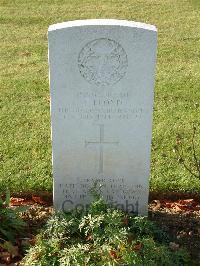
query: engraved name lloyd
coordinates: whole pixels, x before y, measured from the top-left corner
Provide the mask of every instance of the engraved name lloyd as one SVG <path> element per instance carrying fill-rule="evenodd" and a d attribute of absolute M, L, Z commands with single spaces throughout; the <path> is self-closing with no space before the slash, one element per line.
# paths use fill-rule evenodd
<path fill-rule="evenodd" d="M 63 105 L 58 108 L 58 111 L 62 118 L 67 119 L 90 120 L 102 122 L 108 120 L 116 119 L 123 120 L 140 119 L 143 113 L 143 109 L 142 107 L 132 103 L 131 98 L 131 94 L 125 89 L 123 93 L 111 92 L 102 92 L 94 93 L 90 91 L 86 92 L 82 91 L 75 92 L 72 98 L 71 102 Z"/>
<path fill-rule="evenodd" d="M 79 54 L 78 59 L 78 65 L 80 73 L 89 83 L 94 84 L 98 86 L 102 86 L 111 85 L 116 83 L 122 78 L 123 78 L 126 72 L 128 64 L 127 56 L 125 51 L 121 45 L 117 42 L 113 40 L 106 38 L 101 38 L 92 41 L 86 44 L 82 49 Z"/>

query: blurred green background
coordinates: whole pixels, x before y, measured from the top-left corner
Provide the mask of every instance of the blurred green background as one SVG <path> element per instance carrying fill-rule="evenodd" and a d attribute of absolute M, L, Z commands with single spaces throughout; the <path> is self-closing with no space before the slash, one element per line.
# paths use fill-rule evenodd
<path fill-rule="evenodd" d="M 200 148 L 199 126 L 200 116 L 200 1 L 193 0 L 105 0 L 58 0 L 0 0 L 0 40 L 1 44 L 0 55 L 0 109 L 1 129 L 0 144 L 1 148 L 0 155 L 0 192 L 4 192 L 7 187 L 13 192 L 27 192 L 52 191 L 52 179 L 51 156 L 49 95 L 48 72 L 48 54 L 47 31 L 49 25 L 69 20 L 99 18 L 110 18 L 132 20 L 156 25 L 158 29 L 158 51 L 155 96 L 150 189 L 157 192 L 170 192 L 174 191 L 196 193 L 200 193 L 200 179 L 189 173 L 183 166 L 182 160 L 177 161 L 177 156 L 173 151 L 174 145 L 183 145 L 184 157 L 187 164 L 192 171 L 198 173 L 194 163 L 192 145 L 193 123 L 196 127 L 196 135 L 194 141 L 196 148 L 196 155 L 199 156 Z"/>

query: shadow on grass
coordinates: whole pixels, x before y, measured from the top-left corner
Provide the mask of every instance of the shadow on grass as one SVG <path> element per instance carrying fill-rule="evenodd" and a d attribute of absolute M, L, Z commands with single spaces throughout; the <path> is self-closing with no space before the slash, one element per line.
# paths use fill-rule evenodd
<path fill-rule="evenodd" d="M 172 209 L 164 208 L 159 209 L 154 211 L 149 203 L 149 219 L 153 221 L 169 235 L 170 241 L 174 243 L 179 244 L 179 246 L 184 248 L 190 252 L 192 260 L 192 265 L 199 265 L 200 257 L 200 244 L 199 246 L 200 240 L 200 211 L 196 212 L 176 212 Z"/>

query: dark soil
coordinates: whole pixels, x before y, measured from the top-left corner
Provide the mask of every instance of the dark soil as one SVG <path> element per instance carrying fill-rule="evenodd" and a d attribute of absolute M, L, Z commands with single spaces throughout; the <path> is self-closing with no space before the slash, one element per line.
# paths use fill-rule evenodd
<path fill-rule="evenodd" d="M 153 221 L 161 227 L 169 236 L 171 242 L 177 244 L 181 247 L 185 248 L 191 255 L 192 260 L 191 265 L 200 265 L 200 207 L 199 203 L 195 202 L 196 208 L 192 209 L 190 205 L 186 208 L 181 210 L 176 203 L 179 202 L 184 202 L 184 200 L 174 201 L 176 202 L 170 201 L 168 208 L 165 201 L 153 200 L 149 205 L 149 219 Z"/>

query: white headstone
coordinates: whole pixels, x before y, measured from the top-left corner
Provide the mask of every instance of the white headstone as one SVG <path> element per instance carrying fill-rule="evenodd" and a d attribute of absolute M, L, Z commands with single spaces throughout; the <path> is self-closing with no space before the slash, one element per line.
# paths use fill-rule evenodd
<path fill-rule="evenodd" d="M 154 26 L 135 22 L 120 20 L 109 20 L 87 20 L 73 21 L 51 25 L 48 31 L 51 103 L 52 136 L 53 158 L 54 193 L 54 204 L 57 209 L 69 210 L 73 208 L 85 208 L 91 200 L 89 190 L 96 180 L 103 185 L 101 189 L 104 197 L 108 203 L 116 207 L 143 215 L 147 214 L 149 184 L 153 99 L 154 75 L 156 58 L 157 32 Z"/>

